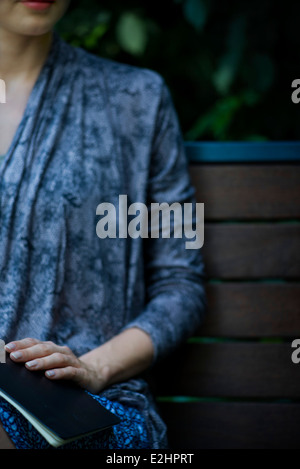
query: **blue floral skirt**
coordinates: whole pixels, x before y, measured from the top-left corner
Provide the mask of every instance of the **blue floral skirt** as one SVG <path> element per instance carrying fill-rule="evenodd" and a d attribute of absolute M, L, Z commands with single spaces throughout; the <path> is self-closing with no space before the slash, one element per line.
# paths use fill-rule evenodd
<path fill-rule="evenodd" d="M 90 436 L 84 437 L 59 447 L 58 449 L 149 449 L 149 444 L 146 423 L 141 413 L 131 407 L 127 407 L 116 402 L 111 401 L 104 397 L 89 394 L 107 409 L 119 417 L 121 422 L 110 429 L 98 433 Z M 32 425 L 27 420 L 23 415 L 4 399 L 0 397 L 0 421 L 4 429 L 17 449 L 48 449 L 52 448 L 48 443 Z"/>

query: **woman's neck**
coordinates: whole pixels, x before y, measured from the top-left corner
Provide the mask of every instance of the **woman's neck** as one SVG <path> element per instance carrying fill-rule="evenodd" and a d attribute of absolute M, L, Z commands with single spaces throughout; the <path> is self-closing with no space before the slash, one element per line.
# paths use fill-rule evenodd
<path fill-rule="evenodd" d="M 6 82 L 8 90 L 9 92 L 10 83 L 23 80 L 27 83 L 35 81 L 48 55 L 52 41 L 52 31 L 42 36 L 29 36 L 31 37 L 17 35 L 0 29 L 0 78 Z"/>

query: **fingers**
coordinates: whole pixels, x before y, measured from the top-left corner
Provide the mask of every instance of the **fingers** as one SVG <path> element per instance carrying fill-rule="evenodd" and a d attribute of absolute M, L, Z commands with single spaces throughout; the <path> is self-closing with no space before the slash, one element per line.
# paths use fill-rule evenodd
<path fill-rule="evenodd" d="M 12 360 L 18 363 L 25 363 L 26 368 L 31 371 L 35 371 L 46 370 L 45 375 L 50 379 L 62 379 L 71 380 L 80 384 L 86 377 L 86 369 L 80 361 L 67 346 L 59 346 L 51 342 L 44 342 L 31 338 L 27 338 L 22 340 L 12 342 L 6 345 L 5 349 L 9 353 Z"/>
<path fill-rule="evenodd" d="M 10 352 L 10 356 L 13 361 L 25 362 L 49 356 L 58 353 L 62 355 L 71 355 L 71 353 L 67 347 L 62 347 L 55 344 L 51 342 L 41 342 L 34 339 L 24 339 L 24 340 L 16 342 L 14 344 L 13 352 Z M 11 349 L 9 343 L 6 347 L 9 352 Z"/>
<path fill-rule="evenodd" d="M 8 343 L 5 347 L 6 351 L 10 353 L 15 351 L 18 350 L 24 349 L 32 346 L 41 342 L 36 339 L 30 338 L 25 338 L 25 339 Z"/>
<path fill-rule="evenodd" d="M 50 369 L 71 366 L 75 367 L 78 366 L 77 363 L 78 360 L 72 355 L 68 355 L 63 353 L 56 352 L 46 356 L 39 358 L 35 358 L 25 362 L 26 367 L 31 370 L 48 370 Z"/>
<path fill-rule="evenodd" d="M 72 366 L 67 366 L 63 368 L 56 368 L 46 371 L 45 375 L 50 379 L 55 380 L 69 380 L 79 384 L 83 381 L 83 371 L 81 368 Z"/>

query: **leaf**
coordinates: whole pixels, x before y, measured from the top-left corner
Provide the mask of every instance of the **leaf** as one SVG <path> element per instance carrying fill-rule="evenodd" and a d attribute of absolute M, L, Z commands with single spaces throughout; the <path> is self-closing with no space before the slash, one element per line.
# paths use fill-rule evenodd
<path fill-rule="evenodd" d="M 116 28 L 116 32 L 119 44 L 125 51 L 133 55 L 139 56 L 144 54 L 148 41 L 148 34 L 146 24 L 141 18 L 134 13 L 127 12 L 123 14 L 120 18 Z"/>
<path fill-rule="evenodd" d="M 207 19 L 208 14 L 208 10 L 206 4 L 201 0 L 186 0 L 183 9 L 186 20 L 193 25 L 196 30 L 202 31 Z"/>
<path fill-rule="evenodd" d="M 240 94 L 226 97 L 220 99 L 216 103 L 205 115 L 200 117 L 194 125 L 192 129 L 187 133 L 186 138 L 188 140 L 196 140 L 208 134 L 212 135 L 214 139 L 221 140 L 227 140 L 229 127 L 231 126 L 235 117 L 239 110 L 245 107 L 250 107 L 257 103 L 260 97 L 254 93 L 247 91 Z"/>
<path fill-rule="evenodd" d="M 245 46 L 246 40 L 246 26 L 247 22 L 245 16 L 241 16 L 235 19 L 231 22 L 227 39 L 227 49 L 225 53 L 220 59 L 219 66 L 213 77 L 213 80 L 215 87 L 220 94 L 225 95 L 230 91 L 230 88 L 233 83 L 239 69 Z"/>
<path fill-rule="evenodd" d="M 108 24 L 100 24 L 93 28 L 93 29 L 85 38 L 84 42 L 84 46 L 88 49 L 92 49 L 96 46 L 98 42 L 106 32 L 108 28 Z"/>

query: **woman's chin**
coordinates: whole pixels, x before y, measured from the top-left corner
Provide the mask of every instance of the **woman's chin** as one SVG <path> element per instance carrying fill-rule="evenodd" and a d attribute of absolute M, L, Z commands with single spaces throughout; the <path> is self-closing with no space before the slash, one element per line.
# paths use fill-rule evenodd
<path fill-rule="evenodd" d="M 0 29 L 10 31 L 8 32 L 26 36 L 42 36 L 52 31 L 56 24 L 62 17 L 69 6 L 70 0 L 54 0 L 53 2 L 37 1 L 28 1 L 0 0 Z"/>

